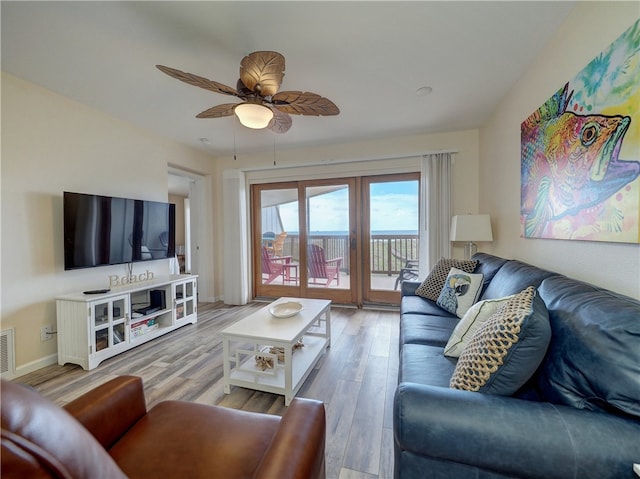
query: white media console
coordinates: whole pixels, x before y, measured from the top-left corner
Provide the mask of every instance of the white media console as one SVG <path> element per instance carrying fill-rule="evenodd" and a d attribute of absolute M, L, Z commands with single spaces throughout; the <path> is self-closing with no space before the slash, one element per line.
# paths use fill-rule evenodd
<path fill-rule="evenodd" d="M 75 293 L 57 298 L 57 330 L 58 364 L 70 363 L 77 364 L 86 370 L 91 370 L 107 359 L 187 324 L 197 323 L 197 275 L 172 275 L 167 277 L 145 282 L 139 282 L 104 293 L 98 294 Z"/>

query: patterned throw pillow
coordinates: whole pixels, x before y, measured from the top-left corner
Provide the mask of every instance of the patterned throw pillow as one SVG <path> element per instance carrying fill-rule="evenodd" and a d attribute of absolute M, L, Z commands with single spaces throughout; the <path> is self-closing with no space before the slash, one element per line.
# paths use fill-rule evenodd
<path fill-rule="evenodd" d="M 415 294 L 433 301 L 437 301 L 444 285 L 446 279 L 452 267 L 460 269 L 468 273 L 473 273 L 478 263 L 476 260 L 465 260 L 441 258 L 436 264 L 423 282 L 416 290 Z"/>
<path fill-rule="evenodd" d="M 511 298 L 478 329 L 459 357 L 454 373 L 450 381 L 451 388 L 508 396 L 514 394 L 534 373 L 543 359 L 549 344 L 551 335 L 548 312 L 544 303 L 540 298 L 535 287 L 531 286 Z"/>
<path fill-rule="evenodd" d="M 472 305 L 476 302 L 483 284 L 483 275 L 467 273 L 457 268 L 451 268 L 436 303 L 445 310 L 462 318 Z"/>
<path fill-rule="evenodd" d="M 444 355 L 450 357 L 458 357 L 469 342 L 479 327 L 501 308 L 513 295 L 511 295 L 503 298 L 483 300 L 474 304 L 464 315 L 461 321 L 457 324 L 446 345 L 444 351 Z"/>

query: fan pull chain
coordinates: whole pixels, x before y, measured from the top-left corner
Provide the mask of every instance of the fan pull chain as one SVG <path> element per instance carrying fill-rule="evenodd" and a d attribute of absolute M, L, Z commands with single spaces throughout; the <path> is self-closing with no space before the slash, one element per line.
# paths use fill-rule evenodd
<path fill-rule="evenodd" d="M 273 150 L 273 165 L 276 166 L 276 142 L 275 137 L 274 135 Z"/>
<path fill-rule="evenodd" d="M 234 150 L 234 154 L 233 156 L 235 162 L 237 159 L 236 137 L 236 119 L 234 114 L 233 125 L 233 134 Z"/>

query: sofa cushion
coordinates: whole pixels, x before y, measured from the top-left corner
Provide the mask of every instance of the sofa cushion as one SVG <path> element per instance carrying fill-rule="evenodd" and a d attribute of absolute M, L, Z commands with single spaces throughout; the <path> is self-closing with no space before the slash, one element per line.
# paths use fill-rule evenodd
<path fill-rule="evenodd" d="M 491 300 L 483 300 L 473 305 L 465 314 L 461 321 L 458 322 L 453 332 L 445 345 L 444 354 L 450 357 L 459 357 L 463 350 L 470 341 L 479 327 L 485 322 L 505 304 L 512 296 Z"/>
<path fill-rule="evenodd" d="M 540 295 L 547 305 L 553 334 L 548 352 L 537 376 L 538 392 L 548 401 L 590 410 L 622 412 L 640 418 L 640 301 L 572 279 L 558 275 L 544 280 L 540 287 Z"/>
<path fill-rule="evenodd" d="M 450 383 L 452 388 L 502 395 L 511 395 L 527 382 L 539 366 L 548 347 L 551 335 L 547 309 L 534 287 L 529 287 L 508 300 L 505 304 L 480 327 L 460 356 Z"/>
<path fill-rule="evenodd" d="M 447 388 L 456 365 L 455 359 L 444 357 L 442 346 L 438 346 L 419 344 L 404 344 L 400 353 L 400 364 L 398 382 L 409 382 L 422 384 Z"/>
<path fill-rule="evenodd" d="M 515 294 L 523 290 L 529 286 L 539 286 L 544 279 L 552 275 L 556 274 L 516 260 L 509 260 L 498 270 L 493 278 L 486 288 L 480 299 L 494 299 Z"/>
<path fill-rule="evenodd" d="M 423 298 L 419 296 L 404 296 L 401 300 L 400 311 L 401 315 L 410 314 L 417 314 L 450 317 L 455 317 L 455 316 L 439 307 L 434 301 Z"/>
<path fill-rule="evenodd" d="M 474 272 L 475 273 L 483 274 L 483 286 L 480 297 L 482 297 L 487 286 L 493 279 L 498 270 L 508 261 L 507 259 L 480 252 L 473 255 L 472 259 L 478 261 L 478 264 Z"/>
<path fill-rule="evenodd" d="M 468 309 L 477 301 L 482 285 L 483 274 L 468 273 L 456 268 L 451 268 L 441 292 L 436 302 L 437 305 L 460 318 L 462 318 Z"/>
<path fill-rule="evenodd" d="M 438 346 L 442 348 L 446 343 L 451 335 L 458 321 L 457 317 L 452 315 L 448 316 L 435 316 L 415 314 L 405 314 L 401 316 L 400 325 L 400 346 L 407 344 L 426 344 Z"/>
<path fill-rule="evenodd" d="M 478 262 L 474 260 L 465 260 L 446 258 L 441 258 L 436 264 L 423 282 L 416 290 L 416 295 L 435 301 L 437 301 L 446 279 L 452 267 L 460 269 L 468 273 L 472 273 L 477 266 Z"/>

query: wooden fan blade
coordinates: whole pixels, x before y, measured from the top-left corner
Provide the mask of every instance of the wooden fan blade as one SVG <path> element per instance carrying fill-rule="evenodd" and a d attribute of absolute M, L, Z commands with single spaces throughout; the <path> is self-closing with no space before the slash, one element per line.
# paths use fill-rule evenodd
<path fill-rule="evenodd" d="M 327 116 L 336 115 L 340 112 L 337 106 L 330 100 L 312 92 L 290 91 L 287 91 L 278 93 L 272 97 L 272 101 L 275 106 L 282 111 L 291 114 L 318 116 Z"/>
<path fill-rule="evenodd" d="M 274 107 L 272 109 L 274 116 L 267 127 L 272 131 L 280 134 L 285 133 L 291 128 L 292 124 L 292 118 L 286 113 Z"/>
<path fill-rule="evenodd" d="M 241 62 L 240 71 L 240 78 L 243 84 L 250 90 L 257 93 L 262 97 L 269 96 L 276 94 L 282 82 L 284 76 L 285 60 L 281 54 L 271 51 L 258 51 L 250 54 L 244 57 Z"/>
<path fill-rule="evenodd" d="M 203 77 L 161 65 L 155 65 L 159 70 L 174 78 L 194 86 L 218 93 L 236 96 L 238 96 L 238 92 L 233 88 Z"/>
<path fill-rule="evenodd" d="M 196 114 L 196 118 L 219 118 L 234 115 L 234 109 L 237 103 L 233 103 L 231 104 L 223 104 L 213 107 L 202 112 L 197 115 Z"/>

